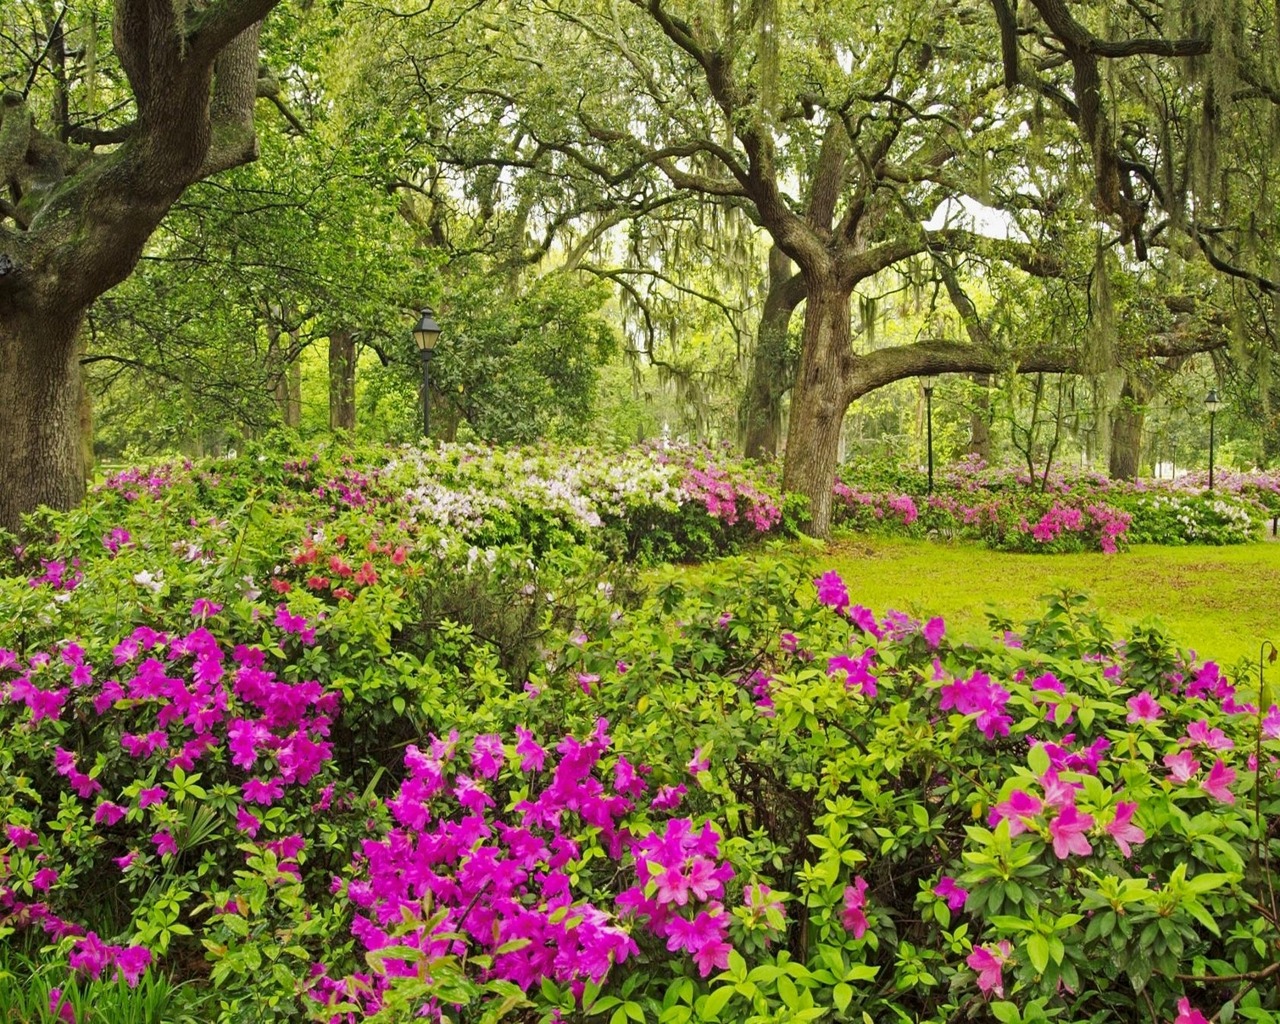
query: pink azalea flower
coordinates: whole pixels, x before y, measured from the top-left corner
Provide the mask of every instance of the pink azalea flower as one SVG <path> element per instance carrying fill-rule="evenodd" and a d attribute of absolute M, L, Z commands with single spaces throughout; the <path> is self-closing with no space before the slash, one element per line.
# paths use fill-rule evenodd
<path fill-rule="evenodd" d="M 1009 820 L 1009 832 L 1012 837 L 1027 831 L 1026 819 L 1038 815 L 1044 807 L 1040 799 L 1022 790 L 1013 790 L 1008 800 L 996 804 L 992 807 L 987 824 L 994 827 L 1001 819 Z"/>
<path fill-rule="evenodd" d="M 1076 790 L 1081 787 L 1077 784 L 1062 780 L 1054 769 L 1050 769 L 1041 777 L 1040 781 L 1045 791 L 1045 806 L 1053 806 L 1061 809 L 1074 806 Z"/>
<path fill-rule="evenodd" d="M 520 726 L 516 726 L 515 730 L 517 738 L 514 754 L 521 758 L 520 771 L 538 771 L 542 770 L 547 751 L 534 741 L 532 732 Z"/>
<path fill-rule="evenodd" d="M 854 884 L 844 889 L 844 904 L 841 917 L 843 925 L 856 939 L 860 939 L 868 929 L 869 923 L 865 913 L 867 882 L 860 875 L 854 879 Z"/>
<path fill-rule="evenodd" d="M 945 899 L 950 910 L 954 911 L 962 909 L 968 896 L 968 891 L 958 885 L 955 879 L 949 876 L 943 876 L 933 889 L 933 894 L 941 899 Z"/>
<path fill-rule="evenodd" d="M 136 987 L 145 971 L 151 964 L 153 959 L 151 951 L 142 945 L 132 945 L 116 950 L 115 961 L 118 975 L 123 977 L 130 988 Z"/>
<path fill-rule="evenodd" d="M 138 855 L 137 851 L 132 851 L 121 857 L 113 859 L 121 871 L 126 871 L 134 862 Z"/>
<path fill-rule="evenodd" d="M 1190 751 L 1182 751 L 1176 754 L 1171 754 L 1163 756 L 1163 763 L 1169 769 L 1171 778 L 1177 783 L 1186 783 L 1197 773 L 1200 767 L 1199 763 Z"/>
<path fill-rule="evenodd" d="M 65 1024 L 77 1024 L 73 1006 L 68 999 L 64 999 L 62 991 L 59 987 L 52 987 L 49 991 L 49 1012 Z"/>
<path fill-rule="evenodd" d="M 1228 787 L 1236 780 L 1236 771 L 1225 764 L 1219 757 L 1200 786 L 1203 790 L 1218 801 L 1228 804 L 1235 803 L 1235 798 Z"/>
<path fill-rule="evenodd" d="M 1084 834 L 1094 825 L 1094 819 L 1090 815 L 1079 812 L 1074 805 L 1063 809 L 1049 825 L 1055 855 L 1064 861 L 1072 852 L 1085 857 L 1092 852 L 1092 848 Z"/>
<path fill-rule="evenodd" d="M 161 830 L 153 835 L 152 840 L 157 849 L 157 853 L 162 856 L 167 855 L 174 855 L 178 852 L 175 840 L 167 830 Z"/>
<path fill-rule="evenodd" d="M 969 967 L 978 973 L 977 983 L 980 990 L 986 997 L 994 994 L 998 998 L 1004 998 L 1002 967 L 1008 960 L 1012 945 L 1006 940 L 1001 940 L 995 947 L 975 946 L 966 961 Z"/>
<path fill-rule="evenodd" d="M 817 589 L 817 597 L 820 604 L 841 611 L 849 604 L 849 596 L 843 580 L 838 573 L 832 570 L 815 579 L 814 583 Z"/>
<path fill-rule="evenodd" d="M 598 683 L 600 678 L 599 674 L 589 673 L 579 673 L 577 677 L 580 686 L 584 694 L 590 694 L 592 685 Z"/>
<path fill-rule="evenodd" d="M 33 889 L 40 891 L 46 891 L 57 881 L 58 873 L 55 869 L 46 867 L 38 870 L 34 875 L 31 882 Z"/>
<path fill-rule="evenodd" d="M 96 807 L 92 820 L 96 824 L 105 824 L 112 827 L 124 817 L 127 809 L 110 801 L 104 801 Z"/>
<path fill-rule="evenodd" d="M 458 775 L 455 781 L 454 796 L 463 807 L 477 814 L 481 813 L 487 807 L 495 807 L 495 801 L 475 780 L 466 775 Z"/>
<path fill-rule="evenodd" d="M 283 780 L 278 778 L 266 780 L 251 778 L 241 785 L 242 796 L 246 801 L 268 807 L 283 796 Z"/>
<path fill-rule="evenodd" d="M 261 820 L 242 805 L 238 809 L 237 814 L 236 827 L 238 831 L 244 832 L 251 837 L 255 837 L 261 826 Z"/>
<path fill-rule="evenodd" d="M 1122 802 L 1117 803 L 1115 817 L 1104 829 L 1111 836 L 1125 857 L 1131 856 L 1131 845 L 1141 845 L 1146 839 L 1145 831 L 1131 822 L 1137 809 L 1137 802 Z"/>
<path fill-rule="evenodd" d="M 1187 730 L 1186 741 L 1194 745 L 1201 745 L 1213 750 L 1228 750 L 1234 748 L 1234 743 L 1222 730 L 1210 727 L 1207 719 L 1202 719 L 1190 725 Z"/>
<path fill-rule="evenodd" d="M 160 786 L 155 786 L 142 789 L 139 793 L 138 798 L 138 805 L 140 809 L 144 809 L 149 806 L 163 802 L 166 794 L 164 787 Z"/>
<path fill-rule="evenodd" d="M 855 659 L 844 654 L 831 657 L 828 664 L 828 674 L 833 675 L 842 670 L 845 674 L 845 685 L 847 689 L 858 688 L 867 698 L 875 698 L 877 694 L 876 677 L 869 671 L 874 665 L 876 650 L 868 647 Z"/>
<path fill-rule="evenodd" d="M 501 737 L 495 734 L 480 734 L 474 739 L 471 761 L 472 765 L 480 776 L 486 778 L 493 778 L 498 775 L 504 760 L 505 754 Z"/>
<path fill-rule="evenodd" d="M 1183 997 L 1176 1003 L 1178 1012 L 1173 1024 L 1210 1024 L 1200 1010 L 1192 1008 L 1187 997 Z"/>
<path fill-rule="evenodd" d="M 1141 721 L 1156 721 L 1161 717 L 1162 709 L 1154 696 L 1149 692 L 1145 690 L 1128 699 L 1127 704 L 1129 712 L 1126 718 L 1127 723 L 1131 724 Z"/>
<path fill-rule="evenodd" d="M 18 850 L 25 849 L 39 842 L 38 834 L 32 830 L 18 825 L 7 825 L 5 834 Z"/>
<path fill-rule="evenodd" d="M 688 772 L 693 775 L 709 770 L 709 760 L 704 752 L 704 747 L 699 747 L 695 749 L 693 756 L 687 765 Z"/>
<path fill-rule="evenodd" d="M 945 633 L 945 624 L 943 618 L 939 617 L 933 617 L 927 621 L 922 630 L 922 634 L 931 649 L 936 649 L 939 645 Z"/>
<path fill-rule="evenodd" d="M 664 786 L 660 788 L 650 804 L 650 808 L 654 810 L 670 810 L 678 807 L 683 797 L 687 792 L 687 787 L 681 784 L 676 786 Z"/>

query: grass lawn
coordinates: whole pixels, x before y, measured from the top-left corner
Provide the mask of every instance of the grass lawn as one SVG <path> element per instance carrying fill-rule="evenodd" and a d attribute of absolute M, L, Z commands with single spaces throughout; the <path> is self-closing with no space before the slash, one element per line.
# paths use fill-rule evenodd
<path fill-rule="evenodd" d="M 1260 642 L 1268 637 L 1280 645 L 1280 542 L 1226 547 L 1137 547 L 1122 554 L 1026 555 L 999 553 L 975 545 L 881 538 L 849 534 L 838 537 L 819 558 L 821 566 L 838 570 L 845 579 L 852 599 L 881 613 L 892 607 L 918 615 L 943 614 L 953 634 L 985 626 L 984 613 L 991 605 L 1020 620 L 1036 612 L 1040 595 L 1065 586 L 1090 595 L 1098 607 L 1118 626 L 1154 616 L 1168 626 L 1179 643 L 1229 667 L 1243 656 L 1256 664 Z"/>

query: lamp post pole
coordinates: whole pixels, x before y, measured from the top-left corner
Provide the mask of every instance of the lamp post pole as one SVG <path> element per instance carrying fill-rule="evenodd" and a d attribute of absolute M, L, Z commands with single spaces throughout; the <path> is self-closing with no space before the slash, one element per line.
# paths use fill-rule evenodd
<path fill-rule="evenodd" d="M 424 307 L 421 312 L 420 320 L 413 330 L 414 341 L 420 355 L 422 364 L 422 394 L 424 437 L 430 438 L 430 364 L 441 330 L 430 307 Z"/>
<path fill-rule="evenodd" d="M 423 417 L 424 437 L 430 438 L 430 399 L 429 395 L 430 377 L 430 365 L 434 352 L 430 349 L 420 349 L 422 372 Z"/>
<path fill-rule="evenodd" d="M 927 493 L 933 494 L 934 482 L 933 444 L 932 431 L 932 397 L 935 380 L 933 376 L 927 375 L 920 378 L 922 388 L 926 402 L 927 459 Z"/>
<path fill-rule="evenodd" d="M 1214 489 L 1215 445 L 1215 422 L 1216 414 L 1222 404 L 1217 396 L 1216 389 L 1211 389 L 1205 399 L 1205 407 L 1209 414 L 1210 425 L 1209 438 L 1208 489 L 1211 493 Z"/>

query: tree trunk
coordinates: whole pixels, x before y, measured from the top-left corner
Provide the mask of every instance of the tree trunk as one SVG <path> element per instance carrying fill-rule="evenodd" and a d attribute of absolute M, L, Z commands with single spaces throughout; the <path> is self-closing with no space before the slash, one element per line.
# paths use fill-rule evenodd
<path fill-rule="evenodd" d="M 1145 414 L 1145 395 L 1139 394 L 1140 388 L 1135 387 L 1133 381 L 1127 377 L 1121 393 L 1120 399 L 1111 416 L 1111 440 L 1109 464 L 1109 473 L 1112 479 L 1134 480 L 1138 476 Z"/>
<path fill-rule="evenodd" d="M 58 509 L 69 509 L 82 499 L 85 489 L 85 470 L 81 440 L 81 382 L 77 336 L 82 316 L 59 311 L 53 314 L 33 312 L 20 316 L 0 317 L 0 408 L 3 412 L 5 429 L 0 435 L 0 528 L 17 532 L 21 515 L 42 504 Z"/>
<path fill-rule="evenodd" d="M 757 459 L 776 457 L 782 429 L 782 399 L 792 383 L 787 365 L 787 342 L 791 317 L 797 304 L 803 299 L 803 278 L 793 272 L 790 259 L 775 246 L 769 255 L 769 286 L 759 327 L 750 380 L 741 406 L 741 421 L 745 457 Z"/>
<path fill-rule="evenodd" d="M 783 491 L 800 493 L 808 498 L 811 521 L 809 532 L 823 539 L 830 536 L 832 491 L 838 459 L 840 431 L 849 400 L 847 376 L 852 366 L 849 305 L 851 290 L 832 281 L 810 277 L 808 283 L 800 369 L 793 389 L 783 476 Z"/>
<path fill-rule="evenodd" d="M 296 357 L 289 365 L 288 372 L 283 379 L 285 387 L 283 412 L 285 426 L 292 429 L 297 429 L 301 423 L 301 363 Z"/>
<path fill-rule="evenodd" d="M 331 431 L 352 431 L 355 427 L 355 391 L 356 357 L 353 331 L 339 330 L 329 334 L 329 419 Z"/>
<path fill-rule="evenodd" d="M 986 462 L 990 463 L 992 446 L 990 396 L 989 398 L 990 375 L 982 374 L 974 374 L 971 379 L 974 385 L 980 389 L 976 398 L 975 406 L 970 415 L 970 438 L 967 448 L 968 453 L 979 456 Z"/>

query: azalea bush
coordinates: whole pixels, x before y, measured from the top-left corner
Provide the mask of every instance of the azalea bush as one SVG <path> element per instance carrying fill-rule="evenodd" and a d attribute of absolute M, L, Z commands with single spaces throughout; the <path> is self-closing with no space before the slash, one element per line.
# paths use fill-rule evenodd
<path fill-rule="evenodd" d="M 1280 473 L 1223 473 L 1210 493 L 1204 475 L 1190 475 L 1175 482 L 1112 481 L 1097 473 L 1058 474 L 1042 479 L 1028 478 L 1025 469 L 990 467 L 972 456 L 938 473 L 934 493 L 927 493 L 927 478 L 920 471 L 873 462 L 845 465 L 834 486 L 833 521 L 850 529 L 890 535 L 979 540 L 998 550 L 1046 553 L 1093 550 L 1114 553 L 1131 543 L 1182 544 L 1238 544 L 1259 540 L 1265 524 L 1280 511 Z"/>
<path fill-rule="evenodd" d="M 1118 633 L 1076 594 L 1054 594 L 1036 619 L 957 637 L 944 620 L 861 606 L 857 580 L 825 572 L 809 547 L 636 576 L 583 515 L 628 516 L 625 479 L 475 512 L 419 490 L 428 478 L 454 495 L 493 468 L 482 454 L 444 451 L 364 462 L 345 452 L 258 450 L 228 461 L 118 474 L 79 511 L 36 518 L 0 578 L 0 941 L 29 983 L 22 1013 L 51 1021 L 132 1020 L 86 992 L 163 993 L 164 1016 L 231 1022 L 407 1020 L 651 1021 L 1148 1019 L 1176 1024 L 1280 1015 L 1274 978 L 1280 920 L 1274 907 L 1280 711 L 1256 667 L 1227 670 L 1178 646 L 1155 621 Z M 694 458 L 671 470 L 687 504 L 733 528 L 771 518 L 767 486 Z M 646 453 L 645 464 L 667 474 L 670 453 Z"/>

